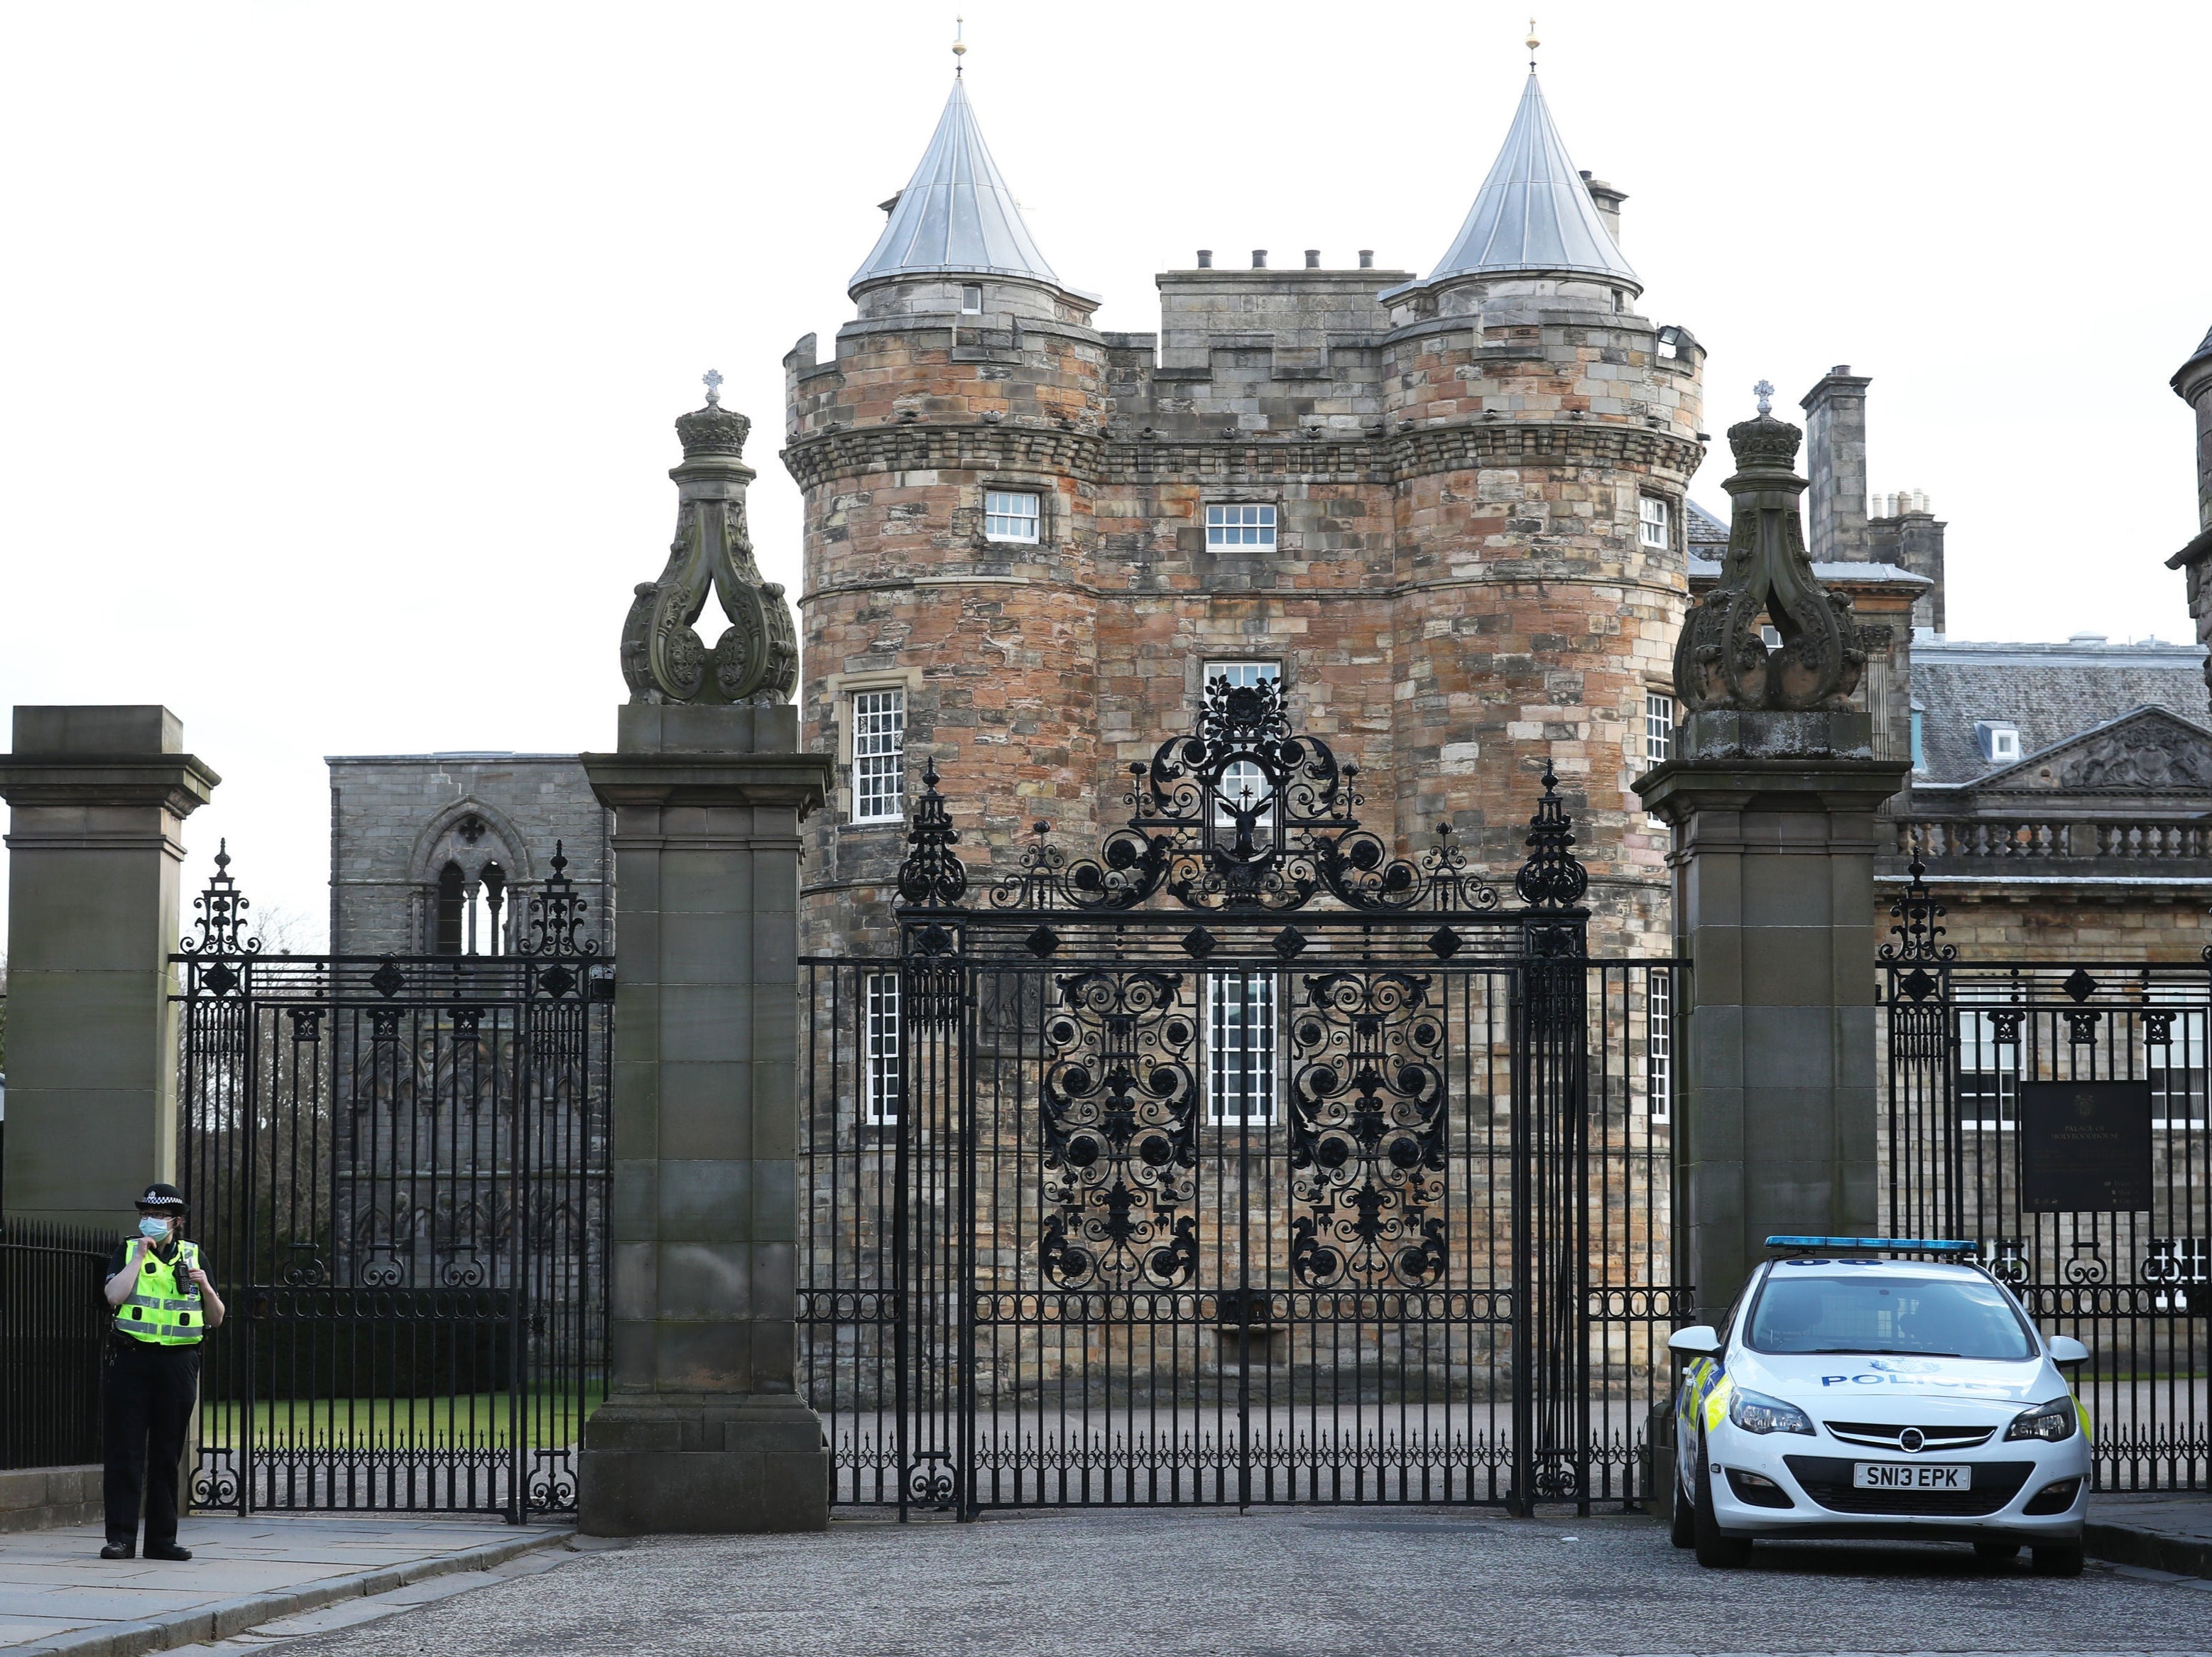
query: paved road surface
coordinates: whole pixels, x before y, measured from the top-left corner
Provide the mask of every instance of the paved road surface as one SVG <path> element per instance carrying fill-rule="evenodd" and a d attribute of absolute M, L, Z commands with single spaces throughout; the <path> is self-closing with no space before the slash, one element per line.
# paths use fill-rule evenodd
<path fill-rule="evenodd" d="M 2191 1585 L 2095 1565 L 2075 1581 L 1978 1568 L 1967 1550 L 1923 1545 L 1762 1544 L 1753 1569 L 1735 1574 L 1702 1572 L 1647 1519 L 1512 1520 L 1401 1510 L 1026 1514 L 970 1524 L 841 1522 L 827 1536 L 645 1541 L 384 1620 L 280 1648 L 284 1657 L 1489 1657 L 1490 1654 L 2063 1652 L 2212 1652 L 2212 1581 Z"/>

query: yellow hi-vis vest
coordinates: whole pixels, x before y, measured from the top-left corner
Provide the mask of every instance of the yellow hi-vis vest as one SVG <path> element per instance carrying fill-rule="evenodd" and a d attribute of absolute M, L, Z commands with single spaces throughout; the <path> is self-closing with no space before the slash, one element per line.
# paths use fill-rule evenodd
<path fill-rule="evenodd" d="M 172 1346 L 197 1345 L 204 1337 L 204 1317 L 199 1288 L 182 1275 L 199 1264 L 196 1244 L 180 1241 L 173 1261 L 163 1262 L 150 1248 L 147 1251 L 131 1295 L 116 1308 L 115 1326 L 118 1331 L 149 1343 Z"/>

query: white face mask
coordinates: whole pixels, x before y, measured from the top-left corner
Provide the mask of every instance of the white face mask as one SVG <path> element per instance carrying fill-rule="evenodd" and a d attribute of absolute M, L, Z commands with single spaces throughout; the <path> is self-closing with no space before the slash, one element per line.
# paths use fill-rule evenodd
<path fill-rule="evenodd" d="M 138 1228 L 141 1235 L 151 1241 L 163 1240 L 169 1234 L 169 1222 L 164 1219 L 149 1215 L 140 1218 Z"/>

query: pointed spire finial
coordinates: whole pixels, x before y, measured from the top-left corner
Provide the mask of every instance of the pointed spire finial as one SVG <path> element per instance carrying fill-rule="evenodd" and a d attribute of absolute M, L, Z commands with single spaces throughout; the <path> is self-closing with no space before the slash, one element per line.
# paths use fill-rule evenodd
<path fill-rule="evenodd" d="M 1762 416 L 1770 415 L 1771 411 L 1771 399 L 1775 389 L 1770 381 L 1763 378 L 1753 387 L 1758 399 L 1758 413 Z"/>
<path fill-rule="evenodd" d="M 1530 73 L 1534 75 L 1536 69 L 1536 53 L 1540 43 L 1536 33 L 1536 21 L 1533 15 L 1529 18 L 1529 30 L 1525 44 L 1530 54 Z"/>
<path fill-rule="evenodd" d="M 964 44 L 964 17 L 956 15 L 956 39 L 951 49 L 956 59 L 956 78 L 962 78 L 963 67 L 960 61 L 964 56 L 967 49 Z"/>
<path fill-rule="evenodd" d="M 706 405 L 709 407 L 720 407 L 720 388 L 725 378 L 718 369 L 710 369 L 701 379 L 707 388 Z"/>

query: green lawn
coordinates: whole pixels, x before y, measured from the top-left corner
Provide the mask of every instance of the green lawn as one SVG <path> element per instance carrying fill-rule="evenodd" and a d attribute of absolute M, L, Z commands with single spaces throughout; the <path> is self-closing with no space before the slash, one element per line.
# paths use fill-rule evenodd
<path fill-rule="evenodd" d="M 254 1442 L 273 1447 L 441 1448 L 507 1447 L 512 1441 L 514 1395 L 505 1392 L 394 1398 L 255 1399 L 252 1409 Z M 549 1448 L 574 1442 L 580 1435 L 582 1419 L 604 1398 L 604 1387 L 580 1392 L 535 1392 L 524 1395 L 521 1429 L 525 1443 Z M 245 1410 L 238 1401 L 204 1401 L 198 1418 L 201 1442 L 210 1447 L 235 1444 Z"/>

